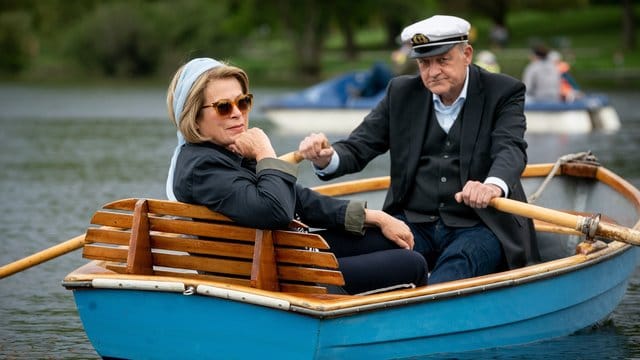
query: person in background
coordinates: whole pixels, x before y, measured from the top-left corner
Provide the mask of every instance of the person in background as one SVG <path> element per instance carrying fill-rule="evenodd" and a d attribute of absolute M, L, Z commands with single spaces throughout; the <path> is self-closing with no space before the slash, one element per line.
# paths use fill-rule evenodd
<path fill-rule="evenodd" d="M 378 61 L 368 70 L 367 77 L 359 92 L 351 94 L 361 97 L 370 97 L 375 96 L 385 89 L 390 80 L 394 75 L 391 69 L 385 64 L 382 62 Z"/>
<path fill-rule="evenodd" d="M 299 153 L 312 162 L 320 179 L 327 180 L 362 170 L 372 159 L 389 151 L 391 180 L 383 210 L 409 224 L 415 240 L 414 250 L 423 255 L 429 266 L 431 284 L 488 274 L 500 270 L 519 267 L 539 261 L 532 220 L 488 208 L 491 198 L 504 197 L 526 201 L 520 178 L 527 161 L 525 134 L 524 98 L 525 86 L 519 81 L 504 74 L 494 74 L 472 64 L 473 48 L 467 43 L 470 23 L 458 17 L 437 15 L 406 27 L 402 33 L 403 40 L 410 40 L 412 44 L 411 58 L 417 59 L 420 75 L 395 77 L 388 85 L 385 96 L 348 137 L 327 148 L 323 145 L 328 140 L 323 133 L 312 133 L 299 143 Z"/>
<path fill-rule="evenodd" d="M 491 72 L 496 73 L 500 73 L 501 70 L 495 55 L 491 51 L 487 50 L 481 50 L 476 56 L 475 64 Z"/>
<path fill-rule="evenodd" d="M 542 44 L 538 44 L 532 48 L 531 58 L 530 62 L 525 68 L 523 74 L 523 81 L 526 87 L 526 100 L 533 102 L 547 101 L 556 102 L 561 100 L 560 93 L 561 76 L 555 64 L 548 57 L 548 48 Z"/>
<path fill-rule="evenodd" d="M 493 46 L 498 49 L 503 48 L 508 44 L 509 38 L 509 33 L 507 27 L 503 23 L 495 21 L 490 30 L 489 37 Z"/>
<path fill-rule="evenodd" d="M 172 158 L 166 186 L 167 195 L 170 200 L 203 205 L 214 211 L 222 213 L 241 225 L 266 229 L 286 229 L 294 217 L 313 227 L 327 229 L 321 232 L 330 245 L 337 258 L 346 283 L 344 290 L 349 293 L 357 293 L 404 284 L 425 285 L 427 276 L 426 261 L 411 250 L 414 244 L 413 234 L 405 223 L 379 210 L 366 209 L 364 202 L 343 200 L 328 197 L 296 184 L 297 165 L 278 159 L 268 136 L 259 128 L 249 128 L 249 116 L 254 98 L 249 91 L 249 79 L 242 69 L 207 58 L 196 58 L 178 69 L 168 89 L 167 104 L 169 115 L 177 128 L 178 143 Z"/>
<path fill-rule="evenodd" d="M 360 89 L 349 89 L 351 95 L 357 97 L 370 97 L 379 95 L 386 87 L 389 81 L 395 76 L 407 74 L 416 74 L 418 69 L 414 60 L 407 58 L 411 49 L 410 43 L 404 42 L 400 47 L 392 52 L 390 57 L 391 61 L 391 67 L 388 67 L 384 62 L 376 61 L 367 74 L 367 77 Z"/>
<path fill-rule="evenodd" d="M 391 60 L 393 71 L 395 75 L 410 75 L 417 74 L 418 70 L 417 64 L 409 56 L 411 49 L 411 42 L 401 42 L 401 46 L 395 50 L 391 54 Z"/>
<path fill-rule="evenodd" d="M 560 86 L 560 96 L 563 101 L 567 102 L 571 102 L 582 96 L 579 85 L 570 72 L 570 66 L 567 62 L 563 60 L 562 56 L 557 50 L 553 50 L 547 55 L 550 61 L 554 63 L 561 77 Z"/>

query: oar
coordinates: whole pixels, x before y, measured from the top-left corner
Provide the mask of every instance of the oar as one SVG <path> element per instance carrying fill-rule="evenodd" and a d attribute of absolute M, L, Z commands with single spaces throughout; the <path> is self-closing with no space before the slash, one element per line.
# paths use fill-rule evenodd
<path fill-rule="evenodd" d="M 278 157 L 280 159 L 290 163 L 295 164 L 299 163 L 304 160 L 304 157 L 297 151 L 294 151 L 287 153 Z M 322 148 L 328 148 L 332 145 L 327 141 L 329 140 L 325 140 L 322 145 Z"/>
<path fill-rule="evenodd" d="M 277 157 L 281 160 L 288 162 L 292 164 L 296 164 L 304 160 L 303 156 L 297 151 L 293 151 Z"/>
<path fill-rule="evenodd" d="M 526 217 L 543 221 L 566 228 L 573 229 L 581 233 L 587 228 L 590 222 L 590 218 L 565 212 L 542 207 L 506 198 L 493 198 L 490 205 L 498 210 Z M 602 221 L 598 221 L 594 234 L 602 237 L 627 243 L 634 245 L 640 246 L 640 231 Z M 294 164 L 304 160 L 301 154 L 297 151 L 293 151 L 279 157 L 280 159 Z"/>
<path fill-rule="evenodd" d="M 85 234 L 82 234 L 64 242 L 51 247 L 16 261 L 0 267 L 0 279 L 6 277 L 34 266 L 82 247 L 84 243 Z"/>
<path fill-rule="evenodd" d="M 588 231 L 591 222 L 590 218 L 578 215 L 575 215 L 564 212 L 505 198 L 495 198 L 491 200 L 490 205 L 498 210 L 509 213 L 543 221 L 553 224 L 574 229 L 581 232 Z M 598 221 L 594 234 L 606 238 L 638 246 L 640 246 L 640 231 L 633 229 L 601 221 Z"/>

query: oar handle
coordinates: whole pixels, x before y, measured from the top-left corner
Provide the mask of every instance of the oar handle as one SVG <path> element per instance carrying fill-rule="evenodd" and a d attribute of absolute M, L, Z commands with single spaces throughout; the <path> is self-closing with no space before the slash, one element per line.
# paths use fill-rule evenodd
<path fill-rule="evenodd" d="M 547 208 L 510 199 L 504 198 L 495 198 L 491 200 L 490 205 L 498 210 L 505 212 L 522 216 L 547 222 L 553 224 L 574 229 L 582 232 L 585 223 L 589 222 L 589 219 L 585 217 Z M 596 235 L 615 240 L 636 245 L 640 245 L 640 231 L 609 223 L 600 221 L 596 230 Z"/>
<path fill-rule="evenodd" d="M 505 212 L 539 220 L 566 227 L 578 230 L 576 226 L 578 222 L 578 216 L 571 214 L 518 201 L 506 198 L 495 198 L 491 200 L 490 205 L 498 210 Z"/>
<path fill-rule="evenodd" d="M 84 243 L 85 234 L 82 234 L 64 242 L 31 255 L 9 264 L 0 267 L 0 279 L 11 275 L 54 258 L 75 250 L 82 247 Z"/>
<path fill-rule="evenodd" d="M 280 156 L 278 158 L 282 160 L 290 163 L 295 164 L 299 163 L 304 160 L 303 156 L 297 151 L 293 151 L 288 153 L 287 153 Z"/>
<path fill-rule="evenodd" d="M 288 153 L 287 153 L 278 157 L 278 158 L 282 160 L 293 164 L 297 164 L 304 160 L 304 158 L 300 153 L 299 151 L 293 151 Z M 329 140 L 325 140 L 322 145 L 323 150 L 324 149 L 328 148 L 332 145 L 327 141 Z"/>

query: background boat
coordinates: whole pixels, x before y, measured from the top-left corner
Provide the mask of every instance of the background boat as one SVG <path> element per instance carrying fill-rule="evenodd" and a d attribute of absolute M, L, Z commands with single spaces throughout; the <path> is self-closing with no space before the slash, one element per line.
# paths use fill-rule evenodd
<path fill-rule="evenodd" d="M 280 128 L 290 132 L 307 133 L 320 131 L 330 133 L 347 133 L 357 126 L 384 95 L 384 88 L 379 86 L 384 82 L 371 81 L 374 70 L 349 72 L 302 90 L 271 99 L 263 104 L 261 109 L 268 118 Z M 531 133 L 555 133 L 566 134 L 587 133 L 593 131 L 611 132 L 620 129 L 620 121 L 617 113 L 605 94 L 588 93 L 571 102 L 525 102 L 525 114 L 527 118 L 527 131 Z M 366 90 L 372 96 L 360 96 L 364 89 L 368 89 L 372 83 L 378 84 L 376 89 Z"/>
<path fill-rule="evenodd" d="M 301 294 L 261 290 L 250 287 L 193 278 L 150 275 L 122 274 L 108 270 L 105 262 L 92 262 L 68 275 L 63 284 L 73 290 L 79 313 L 88 336 L 100 356 L 119 358 L 174 358 L 179 357 L 200 358 L 206 356 L 252 358 L 268 354 L 282 358 L 305 359 L 363 358 L 376 354 L 376 358 L 399 358 L 441 353 L 468 351 L 527 343 L 564 336 L 605 320 L 623 298 L 631 275 L 635 270 L 639 249 L 626 243 L 640 243 L 635 232 L 601 231 L 603 224 L 597 226 L 596 238 L 607 242 L 579 254 L 575 254 L 576 245 L 583 244 L 583 236 L 576 230 L 529 213 L 538 220 L 539 246 L 545 262 L 527 267 L 485 276 L 412 289 L 406 289 L 359 296 Z M 602 214 L 607 221 L 613 221 L 625 227 L 638 227 L 640 216 L 640 192 L 627 182 L 606 169 L 589 164 L 564 164 L 557 170 L 552 164 L 530 165 L 522 176 L 528 194 L 537 193 L 536 203 L 544 207 L 542 212 L 554 218 L 552 208 L 583 214 Z M 388 183 L 387 177 L 321 186 L 317 190 L 332 196 L 364 196 L 363 191 L 371 191 L 371 206 L 378 204 Z M 551 172 L 556 175 L 548 183 L 544 181 Z"/>

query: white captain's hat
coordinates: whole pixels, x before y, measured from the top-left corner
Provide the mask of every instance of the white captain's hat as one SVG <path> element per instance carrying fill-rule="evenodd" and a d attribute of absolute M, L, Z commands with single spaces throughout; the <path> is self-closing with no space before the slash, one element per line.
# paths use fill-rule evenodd
<path fill-rule="evenodd" d="M 401 38 L 403 42 L 410 42 L 412 47 L 410 58 L 416 58 L 433 56 L 442 54 L 447 52 L 456 44 L 468 41 L 470 27 L 470 23 L 463 19 L 454 16 L 440 15 L 436 15 L 408 26 L 401 32 Z"/>

